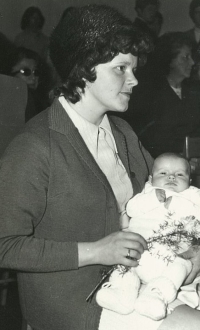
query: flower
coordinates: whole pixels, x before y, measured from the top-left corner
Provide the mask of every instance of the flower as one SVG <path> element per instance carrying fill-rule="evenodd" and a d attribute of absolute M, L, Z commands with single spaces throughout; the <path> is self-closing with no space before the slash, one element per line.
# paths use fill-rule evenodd
<path fill-rule="evenodd" d="M 148 246 L 150 253 L 154 256 L 161 257 L 169 262 L 174 260 L 181 247 L 184 248 L 187 246 L 188 248 L 192 245 L 196 245 L 199 238 L 200 240 L 200 222 L 194 215 L 183 217 L 179 220 L 177 220 L 174 213 L 168 213 L 167 220 L 160 224 L 158 230 L 154 230 L 152 235 L 147 241 Z"/>

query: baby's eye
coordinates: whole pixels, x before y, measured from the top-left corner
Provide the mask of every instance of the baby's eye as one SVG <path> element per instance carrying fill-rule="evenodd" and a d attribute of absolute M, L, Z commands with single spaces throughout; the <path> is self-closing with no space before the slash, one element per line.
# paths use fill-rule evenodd
<path fill-rule="evenodd" d="M 162 175 L 166 175 L 166 172 L 161 172 Z"/>
<path fill-rule="evenodd" d="M 179 178 L 180 177 L 184 175 L 182 173 L 178 173 Z"/>

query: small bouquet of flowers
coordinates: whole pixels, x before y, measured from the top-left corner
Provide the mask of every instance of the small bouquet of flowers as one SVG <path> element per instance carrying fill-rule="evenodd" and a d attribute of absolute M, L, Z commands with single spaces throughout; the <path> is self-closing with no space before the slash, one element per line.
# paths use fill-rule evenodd
<path fill-rule="evenodd" d="M 173 262 L 177 255 L 180 251 L 181 247 L 187 250 L 190 246 L 200 244 L 200 221 L 194 216 L 189 216 L 183 217 L 178 220 L 174 213 L 169 212 L 165 221 L 161 224 L 157 230 L 153 230 L 152 236 L 147 239 L 148 250 L 152 255 L 162 259 L 167 262 Z M 99 282 L 94 289 L 86 299 L 86 301 L 91 301 L 92 297 L 102 284 L 109 275 L 116 269 L 123 274 L 127 272 L 131 268 L 121 265 L 114 265 L 110 270 L 102 274 L 102 278 Z"/>
<path fill-rule="evenodd" d="M 168 213 L 166 221 L 159 225 L 159 230 L 154 230 L 152 235 L 147 241 L 149 251 L 152 255 L 160 257 L 169 262 L 174 260 L 177 254 L 180 250 L 182 248 L 186 249 L 193 245 L 197 245 L 200 240 L 200 221 L 194 216 L 188 216 L 180 218 L 180 220 L 177 220 L 172 213 Z"/>

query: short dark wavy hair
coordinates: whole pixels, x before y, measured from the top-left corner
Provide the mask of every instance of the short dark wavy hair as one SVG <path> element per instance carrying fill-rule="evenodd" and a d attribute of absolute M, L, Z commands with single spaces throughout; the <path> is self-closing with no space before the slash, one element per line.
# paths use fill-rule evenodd
<path fill-rule="evenodd" d="M 120 52 L 126 54 L 129 52 L 136 56 L 143 55 L 152 50 L 152 43 L 148 36 L 137 30 L 133 27 L 133 23 L 122 15 L 116 9 L 103 5 L 87 5 L 87 6 L 76 8 L 68 12 L 64 18 L 59 23 L 52 34 L 50 41 L 50 56 L 55 68 L 60 76 L 63 85 L 58 90 L 58 95 L 62 94 L 73 103 L 80 101 L 80 90 L 84 93 L 85 84 L 85 80 L 94 82 L 96 78 L 95 66 L 101 63 L 106 63 L 112 60 Z"/>
<path fill-rule="evenodd" d="M 22 30 L 24 30 L 29 26 L 31 17 L 35 14 L 35 13 L 39 15 L 40 19 L 40 23 L 39 27 L 41 30 L 44 25 L 45 21 L 45 19 L 41 11 L 38 7 L 37 7 L 32 6 L 27 8 L 22 16 L 21 21 L 21 25 L 20 25 Z"/>
<path fill-rule="evenodd" d="M 32 59 L 36 61 L 34 62 L 38 63 L 40 60 L 40 58 L 38 54 L 34 51 L 21 46 L 22 47 L 17 47 L 15 51 L 15 63 L 14 61 L 13 66 L 17 64 L 19 62 L 25 58 L 28 59 Z"/>
<path fill-rule="evenodd" d="M 168 32 L 159 37 L 155 47 L 155 49 L 152 56 L 152 60 L 154 68 L 155 74 L 159 76 L 159 77 L 166 76 L 170 71 L 170 65 L 173 59 L 175 59 L 179 53 L 180 49 L 184 46 L 188 46 L 192 51 L 192 43 L 190 39 L 186 36 L 184 32 Z"/>
<path fill-rule="evenodd" d="M 199 7 L 200 7 L 200 0 L 192 0 L 189 7 L 189 14 L 191 19 L 194 20 L 194 13 L 196 8 Z"/>

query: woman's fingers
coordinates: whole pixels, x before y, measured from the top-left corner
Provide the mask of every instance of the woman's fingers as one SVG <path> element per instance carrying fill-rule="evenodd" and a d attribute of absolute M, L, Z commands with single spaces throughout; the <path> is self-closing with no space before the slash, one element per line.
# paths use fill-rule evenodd
<path fill-rule="evenodd" d="M 124 249 L 124 257 L 130 259 L 135 260 L 139 260 L 141 257 L 142 253 L 137 251 L 138 250 L 129 249 L 125 248 L 127 249 Z"/>
<path fill-rule="evenodd" d="M 126 248 L 129 248 L 133 250 L 137 250 L 141 253 L 143 253 L 148 247 L 147 248 L 147 243 L 143 237 L 139 234 L 130 232 L 126 232 L 126 236 L 124 237 L 125 241 L 125 243 L 124 243 Z"/>
<path fill-rule="evenodd" d="M 129 232 L 116 232 L 118 233 L 113 233 L 99 241 L 95 244 L 97 260 L 97 263 L 105 264 L 109 265 L 118 264 L 122 264 L 128 266 L 134 266 L 138 265 L 137 259 L 138 261 L 141 257 L 141 255 L 147 248 L 147 243 L 141 235 L 135 233 Z M 131 258 L 127 259 L 129 251 Z"/>

